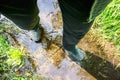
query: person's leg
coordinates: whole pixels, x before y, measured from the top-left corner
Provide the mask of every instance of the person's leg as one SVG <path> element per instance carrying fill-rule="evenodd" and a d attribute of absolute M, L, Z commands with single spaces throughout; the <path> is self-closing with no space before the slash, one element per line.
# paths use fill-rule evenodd
<path fill-rule="evenodd" d="M 13 0 L 15 1 L 11 0 L 0 0 L 0 12 L 5 16 L 11 20 L 22 29 L 27 30 L 34 30 L 32 31 L 36 34 L 34 35 L 37 36 L 36 40 L 38 40 L 40 36 L 40 33 L 37 32 L 38 30 L 39 25 L 40 27 L 38 13 L 39 13 L 37 5 L 37 0 Z"/>
<path fill-rule="evenodd" d="M 83 37 L 87 32 L 89 29 L 91 25 L 91 23 L 87 23 L 87 19 L 89 18 L 89 14 L 93 3 L 94 3 L 94 0 L 87 1 L 83 0 L 79 0 L 81 1 L 77 0 L 78 1 L 73 0 L 58 0 L 59 2 L 60 7 L 62 12 L 63 24 L 63 45 L 64 49 L 68 51 L 70 54 L 74 54 L 78 56 L 78 58 L 81 57 L 82 53 L 81 55 L 82 51 L 81 53 L 80 50 L 76 50 L 78 49 L 76 46 L 76 45 Z M 79 53 L 80 51 L 80 55 Z M 72 57 L 74 57 L 73 55 Z"/>

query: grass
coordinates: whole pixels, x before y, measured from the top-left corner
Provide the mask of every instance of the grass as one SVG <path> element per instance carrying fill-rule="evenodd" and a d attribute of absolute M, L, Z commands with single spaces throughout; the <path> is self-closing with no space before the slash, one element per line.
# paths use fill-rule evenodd
<path fill-rule="evenodd" d="M 19 68 L 24 65 L 23 55 L 21 51 L 22 50 L 20 50 L 17 48 L 15 48 L 9 44 L 9 43 L 6 36 L 4 36 L 0 35 L 0 70 L 1 74 L 0 72 L 0 78 L 4 80 L 10 80 L 8 79 L 14 80 L 12 79 L 17 80 L 13 78 L 18 78 L 15 73 L 15 71 L 16 73 L 15 68 L 18 68 L 19 66 Z"/>
<path fill-rule="evenodd" d="M 9 44 L 9 41 L 8 41 L 6 36 L 2 35 L 4 36 L 0 35 L 0 80 L 48 80 L 48 79 L 42 76 L 35 74 L 29 70 L 23 74 L 22 73 L 21 75 L 19 70 L 24 68 L 21 67 L 23 67 L 25 63 L 24 60 L 24 56 L 25 56 L 23 52 L 22 53 L 21 49 L 13 47 L 13 46 Z"/>
<path fill-rule="evenodd" d="M 116 45 L 119 45 L 120 47 L 120 0 L 113 0 L 106 8 L 102 13 L 103 14 L 101 14 L 96 18 L 95 23 L 96 24 L 99 26 L 96 28 L 100 29 L 98 30 L 100 33 L 101 37 L 110 42 L 112 42 Z"/>
<path fill-rule="evenodd" d="M 20 32 L 18 28 L 14 27 L 16 25 L 12 25 L 14 24 L 5 19 L 4 18 L 1 22 L 0 20 L 0 80 L 48 80 L 48 79 L 42 76 L 38 75 L 35 73 L 34 72 L 31 67 L 31 69 L 26 69 L 25 66 L 26 63 L 25 60 L 26 58 L 27 60 L 28 54 L 24 54 L 27 52 L 23 50 L 23 47 L 19 46 L 14 46 L 11 44 L 10 43 L 8 39 L 8 35 L 7 37 L 6 32 L 10 32 L 11 34 L 15 33 L 19 33 Z M 29 64 L 28 66 L 30 66 Z"/>

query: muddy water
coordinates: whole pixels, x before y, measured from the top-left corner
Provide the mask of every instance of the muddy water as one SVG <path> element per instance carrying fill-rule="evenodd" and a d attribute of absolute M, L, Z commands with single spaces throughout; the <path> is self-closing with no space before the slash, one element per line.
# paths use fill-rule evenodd
<path fill-rule="evenodd" d="M 17 36 L 17 41 L 18 39 L 19 43 L 26 47 L 30 55 L 33 60 L 34 67 L 36 71 L 36 73 L 49 78 L 49 80 L 97 80 L 87 72 L 74 62 L 69 59 L 65 54 L 60 47 L 61 46 L 62 28 L 62 21 L 59 7 L 57 7 L 56 2 L 55 0 L 38 0 L 38 6 L 40 11 L 39 15 L 41 20 L 40 19 L 40 24 L 41 22 L 43 28 L 44 28 L 46 32 L 45 36 L 46 35 L 47 40 L 46 40 L 41 43 L 36 43 L 29 38 L 29 32 L 25 31 L 22 32 L 24 33 L 19 33 Z M 49 48 L 46 46 L 49 44 Z M 48 44 L 46 44 L 47 42 Z"/>
<path fill-rule="evenodd" d="M 10 33 L 13 33 L 13 34 L 17 40 L 16 42 L 16 40 L 10 39 L 11 43 L 15 43 L 13 45 L 18 42 L 23 46 L 26 47 L 26 48 L 29 53 L 30 58 L 29 60 L 25 58 L 26 66 L 25 64 L 25 69 L 22 69 L 23 74 L 28 71 L 31 70 L 33 71 L 33 67 L 36 73 L 45 77 L 49 79 L 44 79 L 47 80 L 96 80 L 94 77 L 98 78 L 96 79 L 99 80 L 120 80 L 120 69 L 118 66 L 114 65 L 106 60 L 94 55 L 89 52 L 86 52 L 87 58 L 87 59 L 82 61 L 80 65 L 77 64 L 69 59 L 62 50 L 61 47 L 62 28 L 62 22 L 61 15 L 59 7 L 56 5 L 54 0 L 38 0 L 38 4 L 40 11 L 40 12 L 39 16 L 41 17 L 41 21 L 40 21 L 46 32 L 45 34 L 46 38 L 47 39 L 44 39 L 42 43 L 36 43 L 30 39 L 29 32 L 27 31 L 23 31 L 23 30 L 19 33 L 18 34 L 14 26 L 15 32 L 14 30 Z M 97 41 L 90 42 L 85 40 L 90 40 L 87 38 L 82 42 L 85 48 L 90 48 L 91 46 L 91 44 L 96 47 L 95 42 Z M 8 20 L 6 21 L 3 20 L 3 22 L 8 23 L 9 26 Z M 9 33 L 10 38 L 12 38 L 13 38 L 13 36 L 11 37 L 11 35 Z M 32 66 L 31 68 L 31 64 L 32 62 Z M 94 49 L 97 50 L 98 52 L 98 49 Z M 96 46 L 99 47 L 99 46 L 100 45 Z M 102 51 L 102 49 L 99 50 Z M 97 54 L 96 51 L 95 54 Z M 87 44 L 89 43 L 90 45 Z M 32 79 L 35 80 L 37 79 Z M 54 7 L 53 5 L 54 3 Z M 0 19 L 2 19 L 1 17 Z M 81 67 L 82 65 L 82 69 Z M 91 76 L 92 75 L 94 76 Z"/>

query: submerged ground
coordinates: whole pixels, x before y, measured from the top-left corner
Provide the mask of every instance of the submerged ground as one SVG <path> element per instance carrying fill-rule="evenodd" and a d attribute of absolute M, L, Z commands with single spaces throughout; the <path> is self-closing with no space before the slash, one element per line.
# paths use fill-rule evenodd
<path fill-rule="evenodd" d="M 20 69 L 18 68 L 16 69 L 20 72 L 18 73 L 23 75 L 27 73 L 27 76 L 31 75 L 34 76 L 35 74 L 40 76 L 40 78 L 33 77 L 33 80 L 120 80 L 120 69 L 119 67 L 120 59 L 118 55 L 114 54 L 116 52 L 116 48 L 112 42 L 109 42 L 101 38 L 97 32 L 94 32 L 94 28 L 91 28 L 91 29 L 87 34 L 80 42 L 78 46 L 85 51 L 87 56 L 83 61 L 78 63 L 71 61 L 62 49 L 61 38 L 62 40 L 62 22 L 60 10 L 57 3 L 53 0 L 47 1 L 49 0 L 38 0 L 38 4 L 40 11 L 41 23 L 46 33 L 44 34 L 44 38 L 42 42 L 40 43 L 36 43 L 31 40 L 28 31 L 24 31 L 17 28 L 14 24 L 7 20 L 3 18 L 0 23 L 0 24 L 4 24 L 3 27 L 7 25 L 7 26 L 12 26 L 12 28 L 7 28 L 6 27 L 5 32 L 3 29 L 4 35 L 7 36 L 8 41 L 9 39 L 10 44 L 14 46 L 14 47 L 21 48 L 21 45 L 23 50 L 25 50 L 26 56 L 24 59 L 25 65 Z M 4 80 L 2 76 L 4 75 L 0 75 L 0 80 Z M 97 24 L 92 26 L 94 27 L 98 26 Z M 28 79 L 26 78 L 27 79 L 22 79 L 24 80 Z M 19 79 L 14 79 L 17 80 Z"/>

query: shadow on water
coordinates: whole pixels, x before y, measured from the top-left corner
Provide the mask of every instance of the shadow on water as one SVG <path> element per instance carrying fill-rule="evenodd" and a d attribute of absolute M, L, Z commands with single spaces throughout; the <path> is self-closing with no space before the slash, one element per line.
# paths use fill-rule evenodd
<path fill-rule="evenodd" d="M 98 80 L 120 80 L 120 68 L 116 68 L 116 65 L 114 65 L 111 63 L 99 57 L 92 54 L 93 53 L 86 52 L 87 59 L 82 61 L 81 60 L 81 65 L 79 66 L 81 66 L 88 72 L 92 75 Z"/>

